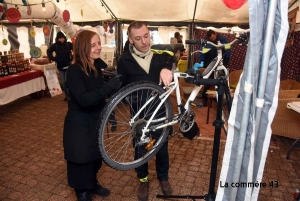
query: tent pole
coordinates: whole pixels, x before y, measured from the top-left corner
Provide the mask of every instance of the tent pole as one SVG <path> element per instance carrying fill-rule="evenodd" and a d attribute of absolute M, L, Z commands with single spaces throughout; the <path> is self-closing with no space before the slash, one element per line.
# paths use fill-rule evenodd
<path fill-rule="evenodd" d="M 121 55 L 123 47 L 123 30 L 122 23 L 118 20 L 116 20 L 115 23 L 115 34 L 116 48 L 115 53 L 116 65 Z"/>
<path fill-rule="evenodd" d="M 194 32 L 195 22 L 194 24 L 196 9 L 197 11 L 197 4 L 198 0 L 195 1 L 194 11 L 193 18 L 191 23 L 189 23 L 188 27 L 188 31 L 189 35 L 188 33 L 189 38 L 187 39 L 193 39 Z M 191 62 L 193 62 L 191 57 L 188 57 L 188 64 L 187 69 L 192 69 L 193 63 Z M 194 46 L 190 45 L 189 46 L 189 53 L 193 52 L 194 50 Z"/>
<path fill-rule="evenodd" d="M 217 98 L 218 102 L 217 105 L 217 109 L 216 120 L 212 123 L 215 128 L 213 145 L 212 156 L 211 169 L 210 173 L 209 188 L 208 193 L 204 195 L 158 195 L 155 197 L 164 199 L 171 198 L 180 198 L 191 199 L 195 201 L 195 199 L 201 199 L 209 201 L 215 201 L 216 199 L 215 187 L 217 175 L 218 160 L 219 154 L 221 134 L 221 130 L 224 124 L 224 122 L 222 119 L 222 114 L 223 100 L 224 94 L 225 94 L 227 90 L 229 93 L 227 82 L 224 78 L 221 78 L 217 79 L 200 79 L 199 83 L 202 85 L 213 85 L 217 86 L 217 92 L 218 96 Z"/>
<path fill-rule="evenodd" d="M 245 89 L 248 88 L 245 91 L 243 114 L 240 127 L 240 133 L 238 141 L 239 141 L 237 149 L 236 157 L 235 161 L 236 161 L 234 168 L 232 180 L 232 182 L 237 183 L 240 181 L 240 176 L 243 160 L 247 131 L 248 119 L 249 121 L 250 108 L 252 99 L 253 92 L 252 94 L 253 89 L 252 76 L 253 75 L 252 71 L 252 64 L 250 60 L 252 59 L 252 54 L 248 59 L 249 64 L 249 68 L 245 69 L 247 70 L 247 75 L 245 83 Z M 273 24 L 274 26 L 274 21 L 275 13 L 277 5 L 277 0 L 269 0 L 269 12 L 268 14 L 269 18 L 273 18 Z M 236 200 L 236 199 L 238 188 L 231 188 L 230 195 L 230 200 Z M 268 41 L 268 45 L 264 46 L 264 52 L 271 48 L 271 42 L 270 44 Z M 267 34 L 264 38 L 265 40 L 270 39 L 270 42 L 272 41 L 272 37 L 271 39 Z M 268 27 L 272 25 L 267 24 L 267 28 Z M 267 63 L 269 62 L 269 58 L 267 58 Z M 270 23 L 269 19 L 266 23 Z M 252 51 L 257 51 L 255 50 L 249 50 Z M 261 79 L 260 77 L 259 75 L 259 79 Z M 250 25 L 251 27 L 251 22 Z M 251 44 L 251 39 L 250 42 Z M 261 87 L 260 85 L 259 88 Z"/>
<path fill-rule="evenodd" d="M 189 38 L 187 39 L 193 39 L 193 37 L 194 27 L 193 29 L 194 25 L 191 21 L 191 23 L 189 23 L 188 28 L 188 36 Z M 192 64 L 193 66 L 192 62 L 193 60 L 191 56 L 188 56 L 188 64 L 187 69 L 192 69 Z M 193 45 L 189 45 L 188 52 L 189 50 L 189 54 L 194 51 L 194 47 Z"/>
<path fill-rule="evenodd" d="M 277 6 L 277 0 L 271 0 L 270 4 L 269 5 L 269 16 L 267 20 L 266 31 L 264 39 L 263 49 L 262 62 L 259 74 L 258 84 L 257 91 L 257 99 L 260 100 L 264 100 L 265 88 L 267 80 L 268 69 L 269 65 L 271 51 L 273 35 L 275 19 L 275 15 Z M 255 134 L 257 135 L 260 123 L 262 110 L 263 105 L 260 106 L 262 107 L 256 107 L 255 117 L 255 121 L 257 125 L 256 128 Z"/>

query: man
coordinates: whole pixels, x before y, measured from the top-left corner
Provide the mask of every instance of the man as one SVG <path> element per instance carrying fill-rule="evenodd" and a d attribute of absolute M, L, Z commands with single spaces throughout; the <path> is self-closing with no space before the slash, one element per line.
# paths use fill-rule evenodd
<path fill-rule="evenodd" d="M 179 32 L 175 32 L 174 35 L 174 37 L 171 37 L 170 40 L 170 44 L 176 44 L 179 42 L 177 42 L 180 35 L 180 33 Z"/>
<path fill-rule="evenodd" d="M 157 83 L 162 82 L 168 86 L 172 80 L 171 66 L 168 66 L 166 56 L 165 54 L 154 54 L 150 48 L 150 34 L 146 24 L 143 22 L 133 21 L 128 28 L 128 35 L 130 43 L 128 51 L 122 55 L 118 63 L 117 69 L 117 73 L 122 75 L 121 79 L 124 86 L 125 85 L 134 82 L 144 80 L 155 82 Z M 165 195 L 169 195 L 173 192 L 168 181 L 169 160 L 168 147 L 168 142 L 165 142 L 156 155 L 156 167 L 157 177 L 160 182 L 161 189 Z M 140 185 L 138 191 L 138 198 L 140 201 L 144 201 L 148 200 L 149 185 L 148 174 L 148 163 L 147 163 L 135 169 L 135 170 L 140 181 Z"/>
<path fill-rule="evenodd" d="M 72 60 L 72 56 L 73 44 L 69 42 L 67 42 L 66 36 L 61 32 L 57 32 L 57 35 L 55 40 L 56 42 L 47 49 L 47 55 L 51 60 L 56 62 L 57 66 L 59 72 L 62 85 L 62 87 L 65 93 L 65 97 L 64 99 L 66 102 L 69 98 L 68 93 L 66 87 L 66 82 L 65 78 L 66 76 L 66 72 Z M 55 57 L 53 56 L 53 52 L 55 52 Z"/>
<path fill-rule="evenodd" d="M 217 54 L 217 49 L 213 46 L 209 44 L 208 44 L 205 46 L 211 50 L 205 54 L 200 53 L 200 61 L 204 61 L 204 68 L 205 68 L 210 64 L 213 59 L 217 57 L 218 53 Z M 219 40 L 221 44 L 225 44 L 229 42 L 227 40 L 224 36 L 214 33 L 216 32 L 212 30 L 208 30 L 210 31 L 207 31 L 207 40 L 216 44 L 218 44 L 218 42 Z M 231 53 L 228 49 L 225 53 L 224 48 L 222 52 L 223 54 L 223 64 L 226 68 L 228 65 Z M 207 93 L 206 95 L 207 90 L 211 87 L 209 85 L 205 85 L 204 88 L 202 95 L 203 101 L 203 106 L 207 106 Z M 212 73 L 209 78 L 214 78 Z"/>

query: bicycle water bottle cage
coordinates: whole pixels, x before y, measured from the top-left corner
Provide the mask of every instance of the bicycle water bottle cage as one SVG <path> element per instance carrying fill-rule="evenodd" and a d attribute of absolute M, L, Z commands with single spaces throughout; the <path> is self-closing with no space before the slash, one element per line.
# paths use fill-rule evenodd
<path fill-rule="evenodd" d="M 218 60 L 218 59 L 216 56 L 207 67 L 203 73 L 203 76 L 207 75 L 213 68 Z"/>
<path fill-rule="evenodd" d="M 193 77 L 184 78 L 185 82 L 192 84 L 197 84 L 199 80 L 199 79 L 203 78 L 203 77 L 200 71 L 199 70 L 187 69 L 186 72 L 188 75 L 193 76 Z"/>

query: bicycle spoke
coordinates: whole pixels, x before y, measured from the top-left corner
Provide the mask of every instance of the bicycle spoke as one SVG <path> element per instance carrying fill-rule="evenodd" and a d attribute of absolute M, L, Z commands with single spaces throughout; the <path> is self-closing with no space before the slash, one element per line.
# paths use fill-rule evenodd
<path fill-rule="evenodd" d="M 148 161 L 152 157 L 153 157 L 160 147 L 161 144 L 167 139 L 169 128 L 165 127 L 157 130 L 146 121 L 153 116 L 152 120 L 157 125 L 165 123 L 170 119 L 172 112 L 170 100 L 168 99 L 163 103 L 159 110 L 156 110 L 161 101 L 158 97 L 165 92 L 160 86 L 150 83 L 143 83 L 131 88 L 129 86 L 122 89 L 116 94 L 111 97 L 112 101 L 107 104 L 103 110 L 100 123 L 99 138 L 99 145 L 100 151 L 105 162 L 110 166 L 114 168 L 123 170 L 135 168 Z M 149 139 L 154 139 L 153 132 L 158 136 L 155 143 Z M 155 129 L 153 131 L 149 132 L 150 127 Z M 150 141 L 151 147 L 147 146 Z M 144 127 L 149 124 L 147 128 Z M 156 114 L 152 114 L 156 111 Z M 134 117 L 137 119 L 132 119 Z"/>

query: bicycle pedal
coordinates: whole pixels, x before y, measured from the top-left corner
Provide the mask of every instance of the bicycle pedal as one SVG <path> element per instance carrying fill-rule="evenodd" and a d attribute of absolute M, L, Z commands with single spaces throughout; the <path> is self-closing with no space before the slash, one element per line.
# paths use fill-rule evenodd
<path fill-rule="evenodd" d="M 201 108 L 203 105 L 203 104 L 196 101 L 191 101 L 190 104 L 195 107 Z"/>
<path fill-rule="evenodd" d="M 156 141 L 156 139 L 151 140 L 146 146 L 145 149 L 149 151 L 149 150 L 153 148 L 153 146 Z"/>

